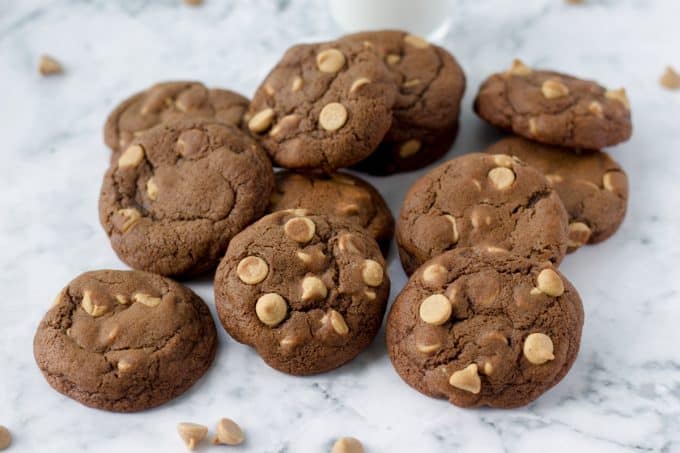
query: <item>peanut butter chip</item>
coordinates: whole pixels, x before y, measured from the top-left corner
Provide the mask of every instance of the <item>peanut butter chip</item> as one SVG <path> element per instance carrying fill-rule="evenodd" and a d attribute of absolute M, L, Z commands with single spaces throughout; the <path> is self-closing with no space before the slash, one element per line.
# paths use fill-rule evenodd
<path fill-rule="evenodd" d="M 663 74 L 660 79 L 660 82 L 662 86 L 670 90 L 680 90 L 680 75 L 671 66 L 667 66 Z"/>
<path fill-rule="evenodd" d="M 48 76 L 62 73 L 63 71 L 62 65 L 54 58 L 45 54 L 40 57 L 38 68 L 40 74 L 44 76 Z"/>
<path fill-rule="evenodd" d="M 302 88 L 303 84 L 303 79 L 299 76 L 295 76 L 291 84 L 291 89 L 294 93 L 298 91 Z"/>
<path fill-rule="evenodd" d="M 471 364 L 461 370 L 457 371 L 452 374 L 449 380 L 449 384 L 452 386 L 470 393 L 477 394 L 481 391 L 481 380 L 478 373 L 478 368 L 477 364 Z"/>
<path fill-rule="evenodd" d="M 362 265 L 362 278 L 364 283 L 369 286 L 373 287 L 377 287 L 381 285 L 383 281 L 384 275 L 383 266 L 382 268 L 381 264 L 373 260 L 365 259 Z"/>
<path fill-rule="evenodd" d="M 591 234 L 591 229 L 585 223 L 581 222 L 573 222 L 569 224 L 568 231 L 568 247 L 573 250 L 579 248 L 587 243 L 590 238 Z"/>
<path fill-rule="evenodd" d="M 567 86 L 560 81 L 555 79 L 550 79 L 543 82 L 542 87 L 542 92 L 546 99 L 554 99 L 563 97 L 569 95 L 569 90 Z"/>
<path fill-rule="evenodd" d="M 356 243 L 357 239 L 351 234 L 343 234 L 338 240 L 338 247 L 341 252 L 345 252 L 353 254 L 359 254 L 361 253 Z"/>
<path fill-rule="evenodd" d="M 118 160 L 118 168 L 124 168 L 135 167 L 140 164 L 144 157 L 144 148 L 140 145 L 132 145 L 125 150 L 121 155 Z"/>
<path fill-rule="evenodd" d="M 141 218 L 141 213 L 137 209 L 133 208 L 125 208 L 117 211 L 117 214 L 124 218 L 124 221 L 120 229 L 122 233 L 125 233 L 131 229 Z"/>
<path fill-rule="evenodd" d="M 316 61 L 318 69 L 323 72 L 328 73 L 334 73 L 340 70 L 344 66 L 345 62 L 345 56 L 340 50 L 332 48 L 323 51 L 317 54 Z"/>
<path fill-rule="evenodd" d="M 151 178 L 147 181 L 146 188 L 147 194 L 148 196 L 152 201 L 157 199 L 158 193 L 158 187 L 153 178 Z"/>
<path fill-rule="evenodd" d="M 319 123 L 322 128 L 330 132 L 338 130 L 346 123 L 348 116 L 346 108 L 341 103 L 333 102 L 324 106 L 319 115 Z"/>
<path fill-rule="evenodd" d="M 399 151 L 399 156 L 402 158 L 406 158 L 411 156 L 419 152 L 421 148 L 421 142 L 415 139 L 411 139 L 401 144 Z"/>
<path fill-rule="evenodd" d="M 294 129 L 300 122 L 302 118 L 298 115 L 294 114 L 290 114 L 285 116 L 275 124 L 272 128 L 270 132 L 270 136 L 274 137 L 290 130 Z"/>
<path fill-rule="evenodd" d="M 416 86 L 420 84 L 421 82 L 421 80 L 416 78 L 417 79 L 411 79 L 406 81 L 402 84 L 402 88 L 408 88 Z"/>
<path fill-rule="evenodd" d="M 371 80 L 365 77 L 360 77 L 353 82 L 350 88 L 350 93 L 354 93 L 355 92 L 360 88 L 365 85 L 371 83 Z"/>
<path fill-rule="evenodd" d="M 615 90 L 608 90 L 605 94 L 606 98 L 618 101 L 622 103 L 627 109 L 630 109 L 630 103 L 624 88 L 622 88 Z"/>
<path fill-rule="evenodd" d="M 533 333 L 528 335 L 524 342 L 523 349 L 523 353 L 529 362 L 536 365 L 542 364 L 552 360 L 555 358 L 553 353 L 554 347 L 550 337 L 542 333 Z"/>
<path fill-rule="evenodd" d="M 433 353 L 437 351 L 443 346 L 439 343 L 429 343 L 416 341 L 416 346 L 417 350 L 423 353 L 428 355 Z"/>
<path fill-rule="evenodd" d="M 301 284 L 302 288 L 301 301 L 315 300 L 322 300 L 326 298 L 328 292 L 326 287 L 322 280 L 315 276 L 307 276 L 303 278 L 303 279 Z"/>
<path fill-rule="evenodd" d="M 275 293 L 268 293 L 261 296 L 256 303 L 256 315 L 263 323 L 271 327 L 278 325 L 286 317 L 288 309 L 286 302 L 283 297 Z"/>
<path fill-rule="evenodd" d="M 618 174 L 619 176 L 619 172 L 606 172 L 603 176 L 603 187 L 608 191 L 616 193 L 619 189 L 615 181 Z"/>
<path fill-rule="evenodd" d="M 564 178 L 561 175 L 557 174 L 545 174 L 546 178 L 550 183 L 554 185 L 554 184 L 563 182 Z"/>
<path fill-rule="evenodd" d="M 242 259 L 239 263 L 236 271 L 237 275 L 242 282 L 249 285 L 254 285 L 263 281 L 268 274 L 269 270 L 267 263 L 262 258 L 255 256 L 249 256 Z"/>
<path fill-rule="evenodd" d="M 596 101 L 592 101 L 589 105 L 588 109 L 590 113 L 600 118 L 604 116 L 603 108 L 602 104 Z"/>
<path fill-rule="evenodd" d="M 530 118 L 528 124 L 529 122 L 529 128 L 530 134 L 535 137 L 538 133 L 538 122 L 537 118 Z"/>
<path fill-rule="evenodd" d="M 544 269 L 538 274 L 537 281 L 537 288 L 546 295 L 554 297 L 560 297 L 564 292 L 564 287 L 563 282 L 557 273 L 551 269 Z"/>
<path fill-rule="evenodd" d="M 426 48 L 430 45 L 429 44 L 426 40 L 421 37 L 415 35 L 409 34 L 407 34 L 404 38 L 404 42 L 417 48 Z"/>
<path fill-rule="evenodd" d="M 365 289 L 364 294 L 368 300 L 375 300 L 377 296 L 376 292 L 372 290 L 366 290 Z"/>
<path fill-rule="evenodd" d="M 451 216 L 452 215 L 445 214 L 443 217 L 447 219 L 451 224 L 452 228 L 451 239 L 451 243 L 454 244 L 458 242 L 459 238 L 459 233 L 457 227 L 457 223 L 455 217 Z"/>
<path fill-rule="evenodd" d="M 214 444 L 235 445 L 239 445 L 243 443 L 244 439 L 244 434 L 239 425 L 232 420 L 227 418 L 222 418 L 218 423 L 216 429 L 216 436 L 213 441 Z"/>
<path fill-rule="evenodd" d="M 316 227 L 313 221 L 306 217 L 297 217 L 287 221 L 284 226 L 284 232 L 287 237 L 299 243 L 308 243 L 314 236 Z"/>
<path fill-rule="evenodd" d="M 401 56 L 397 54 L 388 54 L 386 57 L 386 61 L 389 65 L 393 65 L 397 64 L 401 60 Z"/>
<path fill-rule="evenodd" d="M 274 110 L 271 108 L 266 108 L 256 113 L 248 122 L 248 126 L 251 131 L 255 133 L 260 133 L 265 131 L 271 126 L 274 116 Z"/>
<path fill-rule="evenodd" d="M 131 297 L 134 301 L 142 304 L 148 307 L 155 307 L 159 305 L 162 301 L 160 297 L 156 297 L 143 293 L 136 293 Z"/>
<path fill-rule="evenodd" d="M 123 372 L 127 371 L 132 368 L 132 365 L 130 361 L 124 358 L 121 358 L 117 363 L 117 368 L 118 370 Z"/>
<path fill-rule="evenodd" d="M 331 453 L 364 453 L 364 449 L 360 441 L 355 438 L 349 437 L 342 437 L 337 440 L 333 445 Z"/>
<path fill-rule="evenodd" d="M 420 318 L 425 322 L 432 325 L 441 325 L 448 321 L 452 313 L 452 307 L 448 298 L 441 294 L 435 294 L 424 299 L 421 303 L 419 310 Z"/>
<path fill-rule="evenodd" d="M 528 66 L 524 64 L 520 59 L 514 59 L 508 72 L 509 74 L 513 75 L 522 76 L 526 76 L 532 73 L 532 69 Z"/>
<path fill-rule="evenodd" d="M 514 172 L 510 169 L 505 167 L 496 167 L 489 171 L 488 177 L 493 185 L 499 190 L 503 190 L 508 188 L 512 185 L 515 180 L 515 176 Z"/>
<path fill-rule="evenodd" d="M 446 282 L 448 275 L 447 269 L 443 266 L 439 264 L 430 264 L 423 270 L 421 278 L 423 282 L 428 286 L 433 288 L 441 286 Z"/>
<path fill-rule="evenodd" d="M 2 450 L 6 449 L 10 446 L 11 442 L 11 435 L 8 429 L 4 426 L 0 425 L 0 450 Z"/>
<path fill-rule="evenodd" d="M 346 323 L 343 317 L 340 313 L 335 310 L 331 309 L 327 315 L 330 322 L 331 326 L 336 333 L 340 335 L 345 335 L 349 333 L 349 328 Z"/>
<path fill-rule="evenodd" d="M 183 422 L 178 424 L 177 429 L 180 436 L 185 443 L 188 449 L 192 450 L 207 436 L 208 430 L 206 426 L 198 424 L 192 423 Z"/>
<path fill-rule="evenodd" d="M 511 156 L 504 154 L 496 154 L 494 155 L 493 156 L 493 160 L 495 164 L 501 167 L 505 167 L 512 168 L 513 165 L 515 161 Z"/>
<path fill-rule="evenodd" d="M 103 315 L 108 311 L 108 307 L 105 305 L 99 305 L 95 303 L 92 299 L 92 292 L 89 290 L 85 290 L 83 293 L 83 297 L 81 303 L 81 305 L 85 312 L 95 318 Z"/>

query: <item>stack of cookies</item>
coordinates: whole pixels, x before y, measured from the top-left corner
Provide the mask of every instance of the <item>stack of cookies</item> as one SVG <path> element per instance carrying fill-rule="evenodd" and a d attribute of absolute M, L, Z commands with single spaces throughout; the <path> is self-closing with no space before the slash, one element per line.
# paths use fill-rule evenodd
<path fill-rule="evenodd" d="M 620 166 L 599 148 L 626 141 L 631 135 L 630 108 L 624 90 L 608 90 L 595 83 L 552 71 L 534 70 L 516 60 L 508 71 L 491 76 L 482 85 L 475 101 L 475 111 L 490 124 L 519 135 L 499 141 L 482 153 L 467 154 L 444 163 L 417 181 L 407 193 L 397 225 L 397 239 L 402 265 L 411 278 L 394 303 L 387 324 L 388 352 L 397 371 L 407 383 L 425 394 L 449 399 L 453 404 L 464 407 L 485 405 L 506 408 L 528 404 L 563 378 L 577 357 L 583 321 L 583 310 L 579 294 L 557 268 L 567 252 L 573 252 L 585 244 L 603 241 L 617 230 L 625 215 L 628 195 L 627 178 Z"/>

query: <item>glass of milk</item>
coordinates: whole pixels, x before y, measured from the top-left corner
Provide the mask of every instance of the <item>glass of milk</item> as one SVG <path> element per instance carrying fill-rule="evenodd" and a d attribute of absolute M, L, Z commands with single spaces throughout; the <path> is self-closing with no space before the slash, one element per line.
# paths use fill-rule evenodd
<path fill-rule="evenodd" d="M 329 0 L 330 11 L 337 23 L 348 32 L 383 29 L 401 29 L 435 40 L 443 38 L 447 32 L 450 24 L 452 9 L 452 0 Z"/>

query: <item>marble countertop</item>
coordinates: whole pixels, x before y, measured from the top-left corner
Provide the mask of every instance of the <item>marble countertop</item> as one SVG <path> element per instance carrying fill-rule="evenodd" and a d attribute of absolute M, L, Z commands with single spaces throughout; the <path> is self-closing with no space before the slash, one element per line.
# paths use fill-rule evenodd
<path fill-rule="evenodd" d="M 189 420 L 213 426 L 220 416 L 232 417 L 245 428 L 248 443 L 234 451 L 263 452 L 328 452 L 335 437 L 348 434 L 363 440 L 368 452 L 469 452 L 680 451 L 680 109 L 680 92 L 665 91 L 657 82 L 666 64 L 680 68 L 680 3 L 676 0 L 586 0 L 585 6 L 572 6 L 561 0 L 454 0 L 451 28 L 441 42 L 458 57 L 469 78 L 459 137 L 449 157 L 485 147 L 499 136 L 471 113 L 471 102 L 480 80 L 519 57 L 533 65 L 563 70 L 627 88 L 633 108 L 635 130 L 633 140 L 611 151 L 629 173 L 631 193 L 628 217 L 615 238 L 567 257 L 561 269 L 579 289 L 587 313 L 581 350 L 572 371 L 557 387 L 526 408 L 511 410 L 463 410 L 416 393 L 399 379 L 386 356 L 383 332 L 368 351 L 340 370 L 311 378 L 292 378 L 268 368 L 251 349 L 234 342 L 222 330 L 219 355 L 208 375 L 183 396 L 153 411 L 124 415 L 88 409 L 54 392 L 42 378 L 32 356 L 32 340 L 36 326 L 61 286 L 85 269 L 125 268 L 112 251 L 97 218 L 98 190 L 109 157 L 100 133 L 107 113 L 120 99 L 159 80 L 189 78 L 250 94 L 285 48 L 298 41 L 330 38 L 341 34 L 322 0 L 207 0 L 204 6 L 190 9 L 178 0 L 24 0 L 0 2 L 0 271 L 0 423 L 9 427 L 15 437 L 11 452 L 138 452 L 183 451 L 175 423 Z M 370 181 L 379 185 L 396 215 L 405 192 L 423 171 Z M 53 54 L 66 66 L 62 76 L 41 79 L 35 68 L 41 53 Z M 393 247 L 389 262 L 394 297 L 406 281 Z M 207 278 L 190 285 L 212 306 L 212 285 Z"/>

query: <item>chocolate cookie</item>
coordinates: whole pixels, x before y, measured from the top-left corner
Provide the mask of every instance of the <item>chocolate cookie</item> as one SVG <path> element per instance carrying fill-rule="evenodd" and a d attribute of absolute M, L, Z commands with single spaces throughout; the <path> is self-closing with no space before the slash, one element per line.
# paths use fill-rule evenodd
<path fill-rule="evenodd" d="M 337 173 L 330 175 L 308 172 L 300 173 L 285 171 L 276 174 L 276 187 L 271 197 L 268 211 L 272 212 L 285 209 L 304 208 L 318 214 L 336 216 L 352 222 L 368 231 L 369 235 L 377 241 L 383 251 L 387 251 L 394 232 L 394 219 L 384 199 L 375 188 L 363 180 L 346 173 Z"/>
<path fill-rule="evenodd" d="M 395 77 L 399 90 L 393 110 L 392 126 L 376 151 L 355 167 L 360 170 L 375 174 L 387 174 L 418 169 L 438 159 L 448 151 L 454 142 L 457 133 L 461 99 L 464 93 L 466 82 L 463 70 L 453 56 L 445 49 L 403 31 L 387 30 L 351 34 L 342 39 L 367 43 L 375 48 L 383 58 Z"/>
<path fill-rule="evenodd" d="M 216 329 L 208 308 L 204 302 L 189 289 L 169 279 L 145 272 L 102 270 L 84 273 L 69 283 L 59 294 L 39 326 L 34 341 L 34 355 L 38 365 L 49 384 L 59 392 L 90 407 L 119 412 L 135 412 L 160 405 L 182 394 L 206 372 L 214 358 L 217 345 Z"/>
<path fill-rule="evenodd" d="M 380 328 L 391 284 L 378 245 L 365 230 L 338 218 L 310 214 L 303 209 L 276 212 L 266 216 L 234 237 L 225 256 L 219 265 L 215 278 L 215 302 L 222 325 L 235 340 L 254 347 L 267 364 L 283 372 L 295 375 L 309 375 L 334 369 L 351 360 L 370 344 Z"/>
<path fill-rule="evenodd" d="M 551 71 L 535 70 L 516 60 L 508 71 L 493 75 L 482 84 L 474 104 L 475 110 L 479 116 L 493 125 L 538 142 L 560 146 L 588 149 L 598 149 L 628 140 L 632 132 L 631 117 L 629 101 L 623 89 L 608 90 L 594 82 Z"/>
<path fill-rule="evenodd" d="M 502 139 L 485 151 L 491 154 L 505 154 L 515 156 L 545 174 L 559 195 L 569 215 L 569 231 L 568 252 L 574 251 L 585 244 L 601 242 L 613 235 L 622 223 L 626 212 L 628 196 L 628 181 L 625 172 L 607 153 L 598 151 L 590 152 L 582 152 L 531 142 L 518 137 Z"/>
<path fill-rule="evenodd" d="M 340 40 L 326 43 L 297 45 L 289 49 L 255 93 L 246 117 L 248 126 L 252 132 L 259 135 L 262 143 L 275 163 L 282 167 L 294 169 L 321 169 L 327 172 L 359 162 L 373 152 L 389 128 L 392 120 L 392 108 L 396 94 L 396 87 L 392 75 L 380 57 L 372 48 L 359 43 Z"/>
<path fill-rule="evenodd" d="M 394 302 L 388 317 L 386 332 L 388 353 L 397 372 L 410 386 L 429 396 L 448 399 L 452 404 L 463 407 L 489 406 L 501 408 L 511 408 L 528 404 L 559 382 L 568 372 L 578 353 L 584 316 L 581 300 L 572 285 L 548 263 L 541 263 L 495 248 L 486 249 L 464 248 L 450 251 L 429 261 L 417 270 Z"/>
<path fill-rule="evenodd" d="M 266 155 L 252 137 L 233 126 L 211 120 L 180 119 L 168 121 L 136 137 L 114 162 L 104 178 L 99 204 L 100 220 L 118 256 L 133 268 L 171 276 L 191 276 L 213 269 L 218 263 L 233 236 L 264 213 L 274 182 L 272 167 Z"/>
<path fill-rule="evenodd" d="M 402 264 L 407 274 L 411 274 L 423 262 L 450 249 L 475 245 L 493 246 L 513 251 L 523 257 L 560 263 L 566 252 L 568 217 L 564 207 L 557 194 L 548 181 L 541 173 L 518 160 L 506 155 L 490 155 L 474 153 L 462 156 L 444 163 L 418 180 L 407 193 L 397 224 L 397 240 Z"/>
<path fill-rule="evenodd" d="M 117 106 L 108 117 L 104 129 L 104 141 L 115 152 L 125 149 L 140 133 L 168 120 L 182 118 L 203 118 L 212 119 L 228 124 L 238 126 L 248 106 L 249 100 L 237 93 L 222 89 L 209 89 L 199 82 L 179 81 L 175 82 L 165 82 L 156 84 L 146 90 L 132 96 Z"/>

